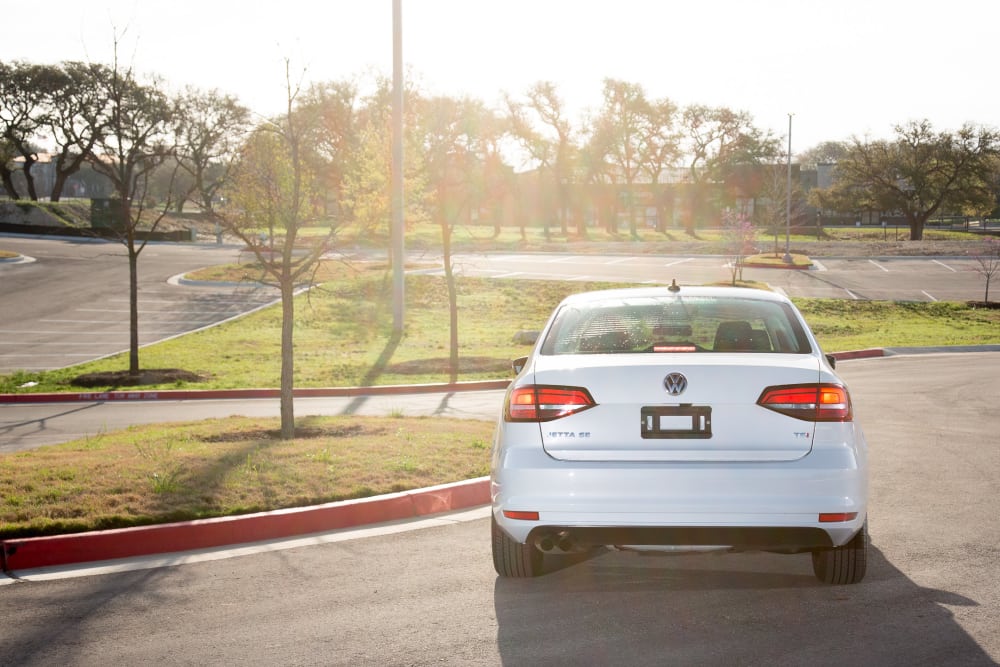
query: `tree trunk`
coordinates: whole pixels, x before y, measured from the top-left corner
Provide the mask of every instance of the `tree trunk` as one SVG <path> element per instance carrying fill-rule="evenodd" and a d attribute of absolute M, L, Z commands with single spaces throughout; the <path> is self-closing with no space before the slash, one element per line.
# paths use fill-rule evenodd
<path fill-rule="evenodd" d="M 0 182 L 2 182 L 3 188 L 8 197 L 13 201 L 18 201 L 20 197 L 13 183 L 12 172 L 7 168 L 0 166 Z"/>
<path fill-rule="evenodd" d="M 293 342 L 294 320 L 294 284 L 289 276 L 284 276 L 281 283 L 282 318 L 281 341 L 280 405 L 281 433 L 281 439 L 286 440 L 293 439 L 295 434 L 294 409 L 294 353 Z"/>
<path fill-rule="evenodd" d="M 449 348 L 449 376 L 452 383 L 457 381 L 459 365 L 457 291 L 453 271 L 451 256 L 451 229 L 446 219 L 442 219 L 442 239 L 443 259 L 449 304 L 449 323 L 450 327 Z"/>
<path fill-rule="evenodd" d="M 910 229 L 910 240 L 915 241 L 919 241 L 923 240 L 924 227 L 928 216 L 920 214 L 916 214 L 912 215 L 907 215 Z"/>

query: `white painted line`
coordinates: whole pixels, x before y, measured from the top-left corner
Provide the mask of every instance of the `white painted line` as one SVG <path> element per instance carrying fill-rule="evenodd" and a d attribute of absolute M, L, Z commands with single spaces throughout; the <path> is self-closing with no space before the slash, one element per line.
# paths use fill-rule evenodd
<path fill-rule="evenodd" d="M 932 260 L 932 262 L 937 264 L 953 272 L 957 273 L 957 269 L 954 268 L 937 260 Z"/>
<path fill-rule="evenodd" d="M 688 262 L 693 261 L 694 258 L 686 258 L 684 259 L 676 260 L 663 265 L 665 267 L 669 267 Z"/>
<path fill-rule="evenodd" d="M 889 272 L 889 269 L 886 268 L 873 260 L 868 260 L 870 263 L 879 268 L 885 272 Z"/>
<path fill-rule="evenodd" d="M 499 273 L 493 277 L 500 279 L 517 277 L 518 276 L 524 275 L 524 272 L 518 271 L 514 271 L 516 272 Z"/>
<path fill-rule="evenodd" d="M 927 292 L 922 290 L 922 293 L 926 296 L 932 301 L 936 302 L 939 300 L 937 299 Z"/>
<path fill-rule="evenodd" d="M 859 300 L 859 297 L 852 292 L 848 289 L 845 288 L 845 292 L 854 300 Z"/>
<path fill-rule="evenodd" d="M 610 266 L 621 264 L 633 261 L 635 259 L 631 257 L 623 257 L 625 258 L 620 258 L 608 261 L 603 264 Z"/>
<path fill-rule="evenodd" d="M 813 259 L 812 261 L 814 269 L 814 270 L 821 271 L 827 271 L 827 269 L 823 263 L 817 260 Z"/>

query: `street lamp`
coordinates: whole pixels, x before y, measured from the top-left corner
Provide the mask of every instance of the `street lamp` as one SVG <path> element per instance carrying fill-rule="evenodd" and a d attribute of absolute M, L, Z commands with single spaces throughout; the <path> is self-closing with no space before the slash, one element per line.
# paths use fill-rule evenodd
<path fill-rule="evenodd" d="M 793 114 L 789 112 L 788 117 L 789 124 L 788 131 L 787 175 L 786 200 L 786 246 L 783 261 L 787 264 L 792 264 L 792 258 L 790 252 L 790 223 L 791 201 L 791 148 L 792 120 Z"/>

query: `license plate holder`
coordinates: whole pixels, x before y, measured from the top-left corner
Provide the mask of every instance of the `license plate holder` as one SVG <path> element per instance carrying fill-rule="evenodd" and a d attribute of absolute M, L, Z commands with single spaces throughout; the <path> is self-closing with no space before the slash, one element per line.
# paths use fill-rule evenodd
<path fill-rule="evenodd" d="M 711 406 L 683 405 L 681 406 L 645 406 L 641 408 L 641 437 L 645 439 L 707 439 L 712 437 L 711 420 Z"/>

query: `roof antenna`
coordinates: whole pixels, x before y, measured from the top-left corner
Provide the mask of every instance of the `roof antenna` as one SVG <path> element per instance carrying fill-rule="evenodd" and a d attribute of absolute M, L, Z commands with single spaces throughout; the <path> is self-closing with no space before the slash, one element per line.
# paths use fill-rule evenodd
<path fill-rule="evenodd" d="M 680 291 L 680 287 L 677 283 L 676 278 L 673 278 L 671 284 L 668 288 L 669 291 L 674 292 L 678 292 Z"/>

